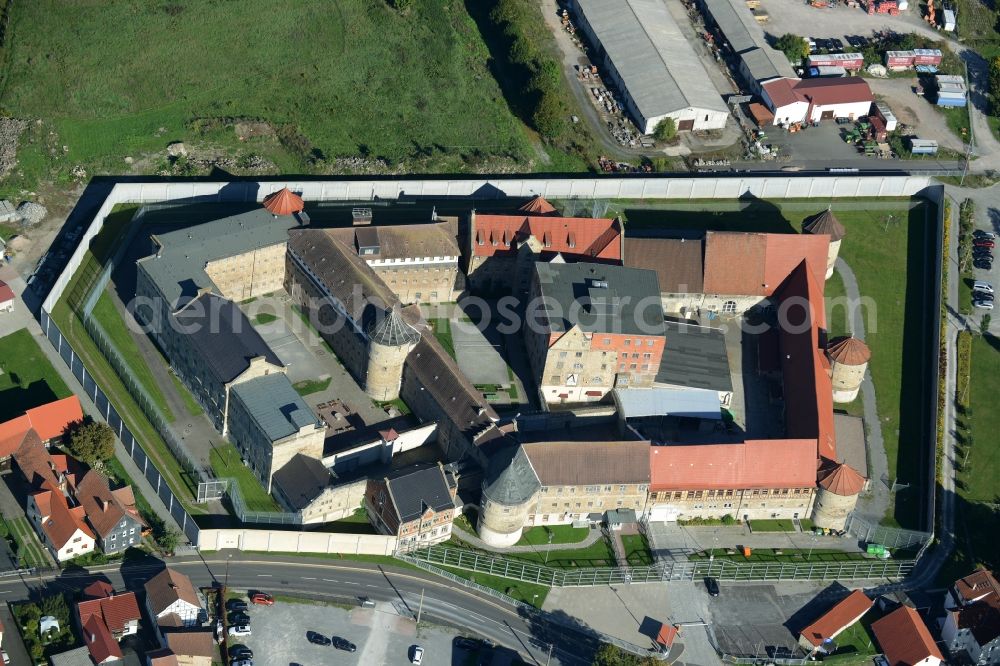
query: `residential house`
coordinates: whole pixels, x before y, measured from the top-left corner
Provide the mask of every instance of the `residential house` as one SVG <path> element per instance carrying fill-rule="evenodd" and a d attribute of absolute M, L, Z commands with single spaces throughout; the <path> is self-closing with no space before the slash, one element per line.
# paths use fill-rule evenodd
<path fill-rule="evenodd" d="M 651 386 L 658 372 L 665 345 L 665 324 L 656 272 L 611 265 L 588 263 L 535 263 L 524 333 L 528 356 L 542 399 L 547 403 L 571 403 L 598 402 L 616 386 Z"/>
<path fill-rule="evenodd" d="M 178 666 L 212 666 L 213 659 L 217 654 L 216 645 L 211 631 L 187 631 L 169 633 L 165 635 L 166 647 L 174 656 Z"/>
<path fill-rule="evenodd" d="M 81 421 L 84 417 L 79 399 L 74 395 L 67 398 L 55 401 L 27 410 L 25 414 L 0 424 L 0 460 L 6 460 L 18 450 L 30 430 L 34 430 L 42 442 L 46 444 L 61 437 L 72 423 Z"/>
<path fill-rule="evenodd" d="M 179 666 L 179 662 L 177 657 L 168 647 L 146 652 L 147 666 Z"/>
<path fill-rule="evenodd" d="M 365 507 L 373 527 L 380 533 L 398 537 L 400 546 L 423 546 L 447 540 L 451 534 L 452 523 L 456 513 L 455 499 L 457 487 L 457 477 L 451 469 L 438 463 L 417 465 L 397 471 L 381 479 L 369 479 L 365 497 Z"/>
<path fill-rule="evenodd" d="M 94 471 L 88 471 L 77 484 L 75 492 L 76 499 L 84 509 L 87 520 L 93 530 L 100 548 L 107 554 L 116 554 L 140 543 L 146 526 L 139 514 L 131 486 L 111 490 L 107 478 Z"/>
<path fill-rule="evenodd" d="M 162 643 L 164 634 L 177 629 L 199 626 L 207 617 L 200 598 L 191 581 L 186 575 L 169 568 L 168 567 L 145 583 L 146 605 L 149 616 L 156 624 L 156 631 Z"/>
<path fill-rule="evenodd" d="M 882 651 L 888 666 L 938 666 L 944 658 L 924 622 L 916 610 L 904 605 L 871 624 L 871 629 Z"/>
<path fill-rule="evenodd" d="M 61 653 L 50 655 L 49 662 L 51 666 L 93 666 L 94 662 L 87 646 L 82 646 Z"/>
<path fill-rule="evenodd" d="M 138 633 L 141 615 L 136 597 L 133 592 L 115 593 L 112 587 L 106 583 L 98 582 L 85 589 L 84 596 L 88 598 L 77 604 L 77 617 L 84 642 L 94 662 L 98 664 L 111 663 L 124 657 L 118 642 L 123 638 Z"/>
<path fill-rule="evenodd" d="M 0 280 L 0 312 L 12 312 L 16 296 L 10 286 L 4 282 Z"/>
<path fill-rule="evenodd" d="M 799 639 L 800 646 L 810 653 L 818 651 L 825 652 L 833 652 L 827 649 L 839 634 L 858 621 L 870 610 L 874 603 L 862 590 L 855 590 L 812 623 L 801 631 Z"/>
<path fill-rule="evenodd" d="M 950 590 L 946 603 L 946 615 L 941 631 L 943 639 L 953 658 L 981 666 L 1000 664 L 1000 586 L 992 571 L 981 569 L 957 581 Z"/>

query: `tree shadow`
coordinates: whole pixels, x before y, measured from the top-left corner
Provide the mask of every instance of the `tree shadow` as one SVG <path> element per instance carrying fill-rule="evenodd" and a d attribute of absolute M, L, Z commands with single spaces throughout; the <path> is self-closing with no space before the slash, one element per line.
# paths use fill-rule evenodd
<path fill-rule="evenodd" d="M 553 658 L 570 658 L 569 663 L 592 663 L 602 644 L 602 634 L 581 620 L 560 610 L 545 612 L 526 609 L 522 607 L 517 612 L 529 626 L 531 633 L 530 645 L 523 646 L 532 653 L 546 655 L 551 648 Z M 651 655 L 657 652 L 651 640 L 649 646 Z"/>

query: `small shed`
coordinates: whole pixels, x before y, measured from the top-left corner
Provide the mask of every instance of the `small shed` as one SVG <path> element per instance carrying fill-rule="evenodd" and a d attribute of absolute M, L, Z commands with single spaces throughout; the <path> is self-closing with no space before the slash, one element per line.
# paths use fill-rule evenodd
<path fill-rule="evenodd" d="M 774 118 L 774 114 L 761 103 L 752 103 L 748 105 L 749 113 L 759 127 L 772 126 Z"/>
<path fill-rule="evenodd" d="M 632 509 L 610 509 L 605 512 L 605 522 L 609 529 L 614 530 L 619 530 L 625 525 L 634 525 L 637 521 L 636 512 Z"/>
<path fill-rule="evenodd" d="M 938 151 L 938 141 L 915 138 L 910 138 L 910 149 L 912 154 L 917 155 L 936 155 Z"/>

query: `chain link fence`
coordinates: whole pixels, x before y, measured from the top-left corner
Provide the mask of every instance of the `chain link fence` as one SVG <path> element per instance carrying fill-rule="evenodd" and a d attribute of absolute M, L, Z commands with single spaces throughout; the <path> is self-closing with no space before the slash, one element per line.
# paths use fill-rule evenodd
<path fill-rule="evenodd" d="M 883 545 L 889 548 L 901 549 L 918 548 L 923 546 L 931 540 L 932 534 L 928 532 L 909 530 L 880 525 L 852 513 L 848 518 L 845 530 L 860 541 L 867 543 L 874 543 Z"/>

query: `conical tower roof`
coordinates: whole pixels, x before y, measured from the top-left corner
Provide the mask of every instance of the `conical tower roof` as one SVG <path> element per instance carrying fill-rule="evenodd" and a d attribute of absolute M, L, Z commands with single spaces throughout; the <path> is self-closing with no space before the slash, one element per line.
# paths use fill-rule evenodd
<path fill-rule="evenodd" d="M 864 487 L 866 480 L 861 474 L 845 463 L 833 463 L 820 470 L 818 485 L 822 488 L 837 495 L 846 496 L 857 495 Z"/>
<path fill-rule="evenodd" d="M 499 451 L 490 459 L 483 484 L 483 496 L 491 501 L 506 506 L 521 504 L 529 500 L 542 486 L 522 446 L 510 446 Z"/>
<path fill-rule="evenodd" d="M 828 209 L 806 220 L 802 226 L 805 232 L 816 235 L 829 235 L 832 242 L 841 240 L 846 234 L 846 230 L 829 208 Z"/>
<path fill-rule="evenodd" d="M 420 338 L 420 333 L 404 321 L 398 310 L 394 308 L 389 310 L 385 316 L 375 322 L 369 330 L 370 341 L 386 346 L 401 346 L 418 342 Z"/>
<path fill-rule="evenodd" d="M 304 203 L 302 198 L 286 187 L 265 197 L 263 201 L 263 206 L 274 215 L 279 216 L 291 215 L 300 212 L 304 209 Z"/>
<path fill-rule="evenodd" d="M 550 215 L 557 212 L 555 207 L 551 205 L 548 201 L 539 195 L 533 198 L 528 202 L 519 208 L 519 210 L 531 215 Z"/>
<path fill-rule="evenodd" d="M 834 338 L 828 345 L 827 350 L 828 355 L 831 360 L 841 364 L 859 366 L 868 362 L 871 358 L 871 354 L 870 350 L 864 342 L 859 339 L 852 336 Z"/>

